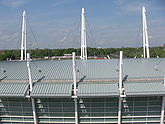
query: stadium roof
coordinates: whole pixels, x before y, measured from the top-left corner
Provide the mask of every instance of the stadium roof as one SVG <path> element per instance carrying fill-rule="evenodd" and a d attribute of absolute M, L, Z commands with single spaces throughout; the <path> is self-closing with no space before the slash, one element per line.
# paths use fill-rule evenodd
<path fill-rule="evenodd" d="M 114 80 L 118 79 L 118 59 L 111 59 L 107 60 L 88 60 L 86 61 L 76 60 L 77 70 L 78 68 L 77 75 L 77 79 L 80 80 L 83 78 L 83 80 Z M 163 73 L 165 73 L 165 59 L 157 58 L 152 58 L 150 59 L 123 59 L 123 75 L 128 75 L 128 80 L 131 79 L 154 79 L 161 78 L 163 77 Z M 32 73 L 32 79 L 36 81 L 39 80 L 73 80 L 72 69 L 72 61 L 70 60 L 56 60 L 50 61 L 44 60 L 42 61 L 31 61 L 30 65 Z M 26 65 L 26 61 L 1 61 L 0 64 L 0 80 L 27 80 L 28 78 L 28 73 Z"/>
<path fill-rule="evenodd" d="M 0 83 L 0 97 L 14 97 L 12 96 L 17 97 L 24 97 L 25 96 L 28 89 L 29 85 L 28 83 Z"/>
<path fill-rule="evenodd" d="M 162 82 L 149 82 L 151 83 L 147 82 L 135 82 L 137 83 L 133 82 L 134 83 L 130 82 L 126 82 L 128 83 L 124 83 L 124 86 L 126 94 L 127 97 L 136 96 L 165 96 L 165 87 L 164 87 Z"/>
<path fill-rule="evenodd" d="M 78 89 L 78 97 L 119 97 L 118 82 L 118 59 L 110 59 L 108 60 L 86 60 L 84 61 L 80 60 L 76 60 L 77 71 L 76 73 L 77 77 Z M 51 61 L 45 60 L 43 61 L 31 61 L 30 64 L 31 71 L 33 83 L 33 88 L 32 92 L 29 96 L 36 97 L 72 97 L 73 79 L 72 60 L 55 60 Z M 123 59 L 123 78 L 125 91 L 127 96 L 131 96 L 156 95 L 161 96 L 165 94 L 165 90 L 162 83 L 159 83 L 162 81 L 165 70 L 165 59 L 159 58 L 153 58 L 149 59 Z M 29 86 L 28 81 L 28 72 L 26 64 L 26 61 L 0 61 L 0 96 L 12 96 L 21 97 L 25 96 L 27 90 Z"/>
<path fill-rule="evenodd" d="M 89 83 L 90 82 L 86 83 L 80 83 L 78 89 L 78 97 L 106 97 L 104 96 L 109 97 L 107 96 L 113 97 L 113 96 L 117 97 L 119 96 L 119 92 L 118 88 L 117 83 L 101 82 L 93 83 Z"/>
<path fill-rule="evenodd" d="M 45 98 L 50 97 L 71 97 L 72 93 L 71 95 L 72 91 L 72 83 L 36 83 L 33 88 L 31 95 L 33 97 L 47 97 Z"/>

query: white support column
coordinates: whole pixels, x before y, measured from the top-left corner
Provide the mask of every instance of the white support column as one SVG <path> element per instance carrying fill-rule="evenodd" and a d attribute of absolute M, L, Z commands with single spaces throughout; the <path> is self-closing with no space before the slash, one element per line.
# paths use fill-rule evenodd
<path fill-rule="evenodd" d="M 146 10 L 144 6 L 143 6 L 142 10 L 142 14 L 143 28 L 143 57 L 145 58 L 147 58 L 145 57 L 150 58 L 149 47 L 148 35 L 147 26 L 146 14 Z"/>
<path fill-rule="evenodd" d="M 29 80 L 30 90 L 31 93 L 32 89 L 32 85 L 33 87 L 31 75 L 30 64 L 30 55 L 31 54 L 27 53 L 27 64 L 28 74 Z"/>
<path fill-rule="evenodd" d="M 30 64 L 30 55 L 31 54 L 27 53 L 27 65 L 28 73 L 29 81 L 30 89 L 29 90 L 31 94 L 33 86 L 32 81 L 31 75 Z M 37 124 L 37 120 L 36 111 L 35 102 L 34 98 L 31 98 L 32 106 L 33 114 L 34 124 Z"/>
<path fill-rule="evenodd" d="M 26 25 L 26 13 L 24 19 L 25 17 L 24 22 L 25 20 L 24 24 L 25 22 L 24 27 L 24 52 L 25 60 L 27 60 L 27 38 Z"/>
<path fill-rule="evenodd" d="M 72 55 L 72 60 L 73 66 L 72 64 L 73 70 L 73 74 L 74 88 L 74 96 L 77 96 L 77 90 L 76 77 L 76 70 L 75 57 L 75 52 L 73 52 Z"/>
<path fill-rule="evenodd" d="M 145 36 L 145 28 L 144 30 L 145 27 L 144 22 L 145 8 L 143 5 L 142 12 L 142 20 L 143 32 L 142 30 L 143 34 L 143 57 L 146 58 L 146 49 Z"/>
<path fill-rule="evenodd" d="M 82 60 L 87 60 L 87 50 L 86 37 L 86 25 L 85 16 L 85 12 L 84 8 L 82 8 L 81 21 L 81 56 L 80 56 Z"/>
<path fill-rule="evenodd" d="M 164 124 L 165 111 L 165 97 L 162 98 L 162 102 L 161 115 L 161 119 L 160 124 Z M 164 75 L 164 88 L 165 86 L 165 73 Z"/>
<path fill-rule="evenodd" d="M 75 110 L 75 124 L 78 124 L 78 99 L 76 98 L 74 98 Z"/>
<path fill-rule="evenodd" d="M 121 113 L 122 109 L 122 99 L 123 98 L 119 97 L 119 101 L 118 110 L 118 124 L 121 124 L 121 120 L 122 114 L 121 116 L 122 111 Z"/>
<path fill-rule="evenodd" d="M 164 124 L 164 120 L 165 108 L 165 97 L 162 98 L 162 102 L 161 115 L 161 120 L 160 124 Z"/>
<path fill-rule="evenodd" d="M 164 74 L 164 88 L 165 86 L 165 72 Z"/>
<path fill-rule="evenodd" d="M 122 61 L 123 57 L 123 51 L 120 51 L 120 55 L 119 66 L 119 87 L 120 95 L 119 99 L 118 112 L 118 124 L 122 124 L 121 123 L 122 114 L 121 116 L 122 113 L 122 97 L 120 96 L 124 95 L 122 93 L 122 69 L 123 59 Z"/>
<path fill-rule="evenodd" d="M 31 98 L 32 103 L 33 115 L 34 124 L 37 124 L 37 119 L 36 112 L 35 99 L 33 98 Z"/>
<path fill-rule="evenodd" d="M 24 10 L 23 12 L 23 13 L 22 17 L 23 15 L 22 23 L 22 31 L 21 44 L 21 60 L 23 60 L 23 56 L 24 52 L 23 54 L 24 48 L 24 42 L 25 36 L 24 38 L 25 30 L 25 18 L 26 14 Z"/>
<path fill-rule="evenodd" d="M 76 69 L 75 56 L 75 52 L 73 52 L 72 55 L 72 60 L 73 66 L 72 64 L 73 68 L 73 74 L 74 88 L 73 86 L 74 90 L 73 88 L 74 92 L 74 98 L 75 112 L 75 124 L 78 124 L 78 106 L 77 93 L 77 88 L 76 75 Z"/>
<path fill-rule="evenodd" d="M 122 61 L 123 57 L 123 51 L 120 51 L 120 55 L 119 66 L 119 84 L 120 96 L 122 93 L 122 69 L 123 59 Z"/>

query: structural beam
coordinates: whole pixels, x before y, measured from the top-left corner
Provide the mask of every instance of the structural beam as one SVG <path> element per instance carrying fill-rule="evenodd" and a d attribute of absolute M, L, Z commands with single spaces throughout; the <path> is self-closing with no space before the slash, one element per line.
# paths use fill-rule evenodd
<path fill-rule="evenodd" d="M 72 60 L 73 66 L 72 64 L 73 70 L 73 76 L 74 88 L 73 86 L 74 90 L 74 96 L 77 96 L 77 90 L 76 77 L 76 70 L 75 57 L 75 52 L 73 52 L 72 55 Z"/>
<path fill-rule="evenodd" d="M 118 124 L 121 124 L 121 120 L 122 114 L 121 116 L 122 112 L 122 98 L 120 96 L 119 98 L 118 111 Z"/>
<path fill-rule="evenodd" d="M 148 35 L 147 26 L 146 14 L 146 10 L 144 6 L 143 5 L 142 11 L 142 15 L 143 29 L 143 57 L 145 58 L 147 58 L 145 57 L 150 58 L 149 47 Z"/>
<path fill-rule="evenodd" d="M 27 66 L 28 72 L 29 84 L 30 88 L 29 89 L 29 95 L 32 91 L 33 85 L 32 80 L 30 66 L 30 55 L 31 54 L 27 53 Z M 32 105 L 33 115 L 34 124 L 37 124 L 37 120 L 36 111 L 35 102 L 34 98 L 31 98 Z"/>
<path fill-rule="evenodd" d="M 123 59 L 122 61 L 123 57 L 123 51 L 120 51 L 120 55 L 119 66 L 119 87 L 120 95 L 122 95 L 122 69 Z"/>
<path fill-rule="evenodd" d="M 162 98 L 162 102 L 161 115 L 161 120 L 160 124 L 164 124 L 164 119 L 165 115 L 164 117 L 165 111 L 165 97 Z"/>
<path fill-rule="evenodd" d="M 36 114 L 37 116 L 36 112 L 35 99 L 33 98 L 31 98 L 32 103 L 33 115 L 34 124 L 37 124 L 37 117 Z"/>
<path fill-rule="evenodd" d="M 30 93 L 32 91 L 32 87 L 33 87 L 31 74 L 30 65 L 30 55 L 31 54 L 27 53 L 27 65 L 28 73 L 29 81 L 30 89 Z"/>
<path fill-rule="evenodd" d="M 165 97 L 162 98 L 162 102 L 161 115 L 161 119 L 160 124 L 164 124 L 165 112 Z M 165 86 L 165 73 L 164 75 L 164 88 Z"/>
<path fill-rule="evenodd" d="M 122 87 L 122 69 L 123 59 L 122 61 L 123 57 L 123 51 L 120 51 L 120 55 L 119 66 L 119 90 L 120 94 L 118 106 L 118 124 L 121 124 L 122 121 L 121 120 L 122 114 L 121 116 L 122 112 L 122 98 L 123 94 Z"/>
<path fill-rule="evenodd" d="M 74 98 L 75 110 L 75 124 L 78 124 L 78 99 L 76 98 Z"/>
<path fill-rule="evenodd" d="M 25 11 L 23 11 L 23 15 L 21 16 L 23 16 L 22 23 L 22 29 L 21 33 L 22 31 L 21 42 L 21 60 L 25 60 L 24 59 L 26 60 L 26 55 L 27 57 L 26 52 L 26 15 Z"/>
<path fill-rule="evenodd" d="M 77 93 L 77 88 L 76 75 L 76 69 L 75 56 L 75 52 L 73 52 L 72 55 L 72 60 L 73 66 L 72 64 L 73 70 L 73 81 L 74 85 L 73 90 L 74 99 L 75 111 L 75 124 L 78 124 L 78 106 Z"/>
<path fill-rule="evenodd" d="M 86 27 L 85 14 L 85 10 L 86 9 L 82 8 L 81 21 L 81 54 L 80 58 L 83 60 L 87 60 L 87 50 L 86 37 Z"/>
<path fill-rule="evenodd" d="M 24 34 L 24 54 L 25 58 L 23 59 L 27 60 L 27 38 L 26 34 L 27 36 L 26 27 L 26 14 L 25 16 L 25 20 L 24 24 L 25 22 L 24 27 L 24 31 L 25 29 Z"/>

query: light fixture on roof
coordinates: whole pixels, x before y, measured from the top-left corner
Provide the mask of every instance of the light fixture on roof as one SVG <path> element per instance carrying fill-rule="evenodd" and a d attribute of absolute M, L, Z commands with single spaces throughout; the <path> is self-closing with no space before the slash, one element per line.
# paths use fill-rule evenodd
<path fill-rule="evenodd" d="M 6 73 L 6 70 L 3 68 L 1 68 L 2 72 L 5 73 Z"/>

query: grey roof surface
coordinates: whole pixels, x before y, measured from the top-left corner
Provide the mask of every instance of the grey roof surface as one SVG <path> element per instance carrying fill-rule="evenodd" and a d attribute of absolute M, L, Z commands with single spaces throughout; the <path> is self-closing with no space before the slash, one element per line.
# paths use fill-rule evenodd
<path fill-rule="evenodd" d="M 27 80 L 28 78 L 28 74 L 26 64 L 26 62 L 16 61 L 1 61 L 0 64 L 0 80 L 4 78 L 4 80 Z"/>
<path fill-rule="evenodd" d="M 33 91 L 31 95 L 34 97 L 40 96 L 41 97 L 58 97 L 63 96 L 61 97 L 71 96 L 72 85 L 73 79 L 72 60 L 52 60 L 54 61 L 46 60 L 39 60 L 41 61 L 35 60 L 37 61 L 31 61 L 30 65 L 32 77 L 33 82 L 38 82 L 34 84 Z M 118 95 L 117 87 L 118 77 L 118 65 L 119 59 L 108 59 L 106 60 L 76 60 L 77 70 L 77 80 L 79 83 L 79 88 L 78 95 L 82 97 L 83 96 L 113 96 Z M 28 82 L 28 76 L 27 65 L 26 67 L 27 61 L 0 61 L 0 80 L 1 87 L 0 95 L 10 95 L 19 96 L 24 95 L 28 87 L 28 84 L 22 82 Z M 165 58 L 153 58 L 147 59 L 139 58 L 137 59 L 123 59 L 123 77 L 128 74 L 128 81 L 135 80 L 140 80 L 142 79 L 150 82 L 151 79 L 158 79 L 163 78 L 163 74 L 165 73 Z M 126 91 L 127 95 L 142 95 L 142 94 L 146 95 L 157 94 L 161 95 L 164 94 L 164 87 L 159 83 L 155 83 L 150 84 L 144 83 L 139 83 L 133 82 L 128 84 L 125 82 Z M 110 79 L 111 83 L 108 83 Z M 116 84 L 112 83 L 112 82 L 116 82 Z M 7 83 L 5 84 L 1 84 L 2 83 Z M 135 86 L 135 90 L 133 89 Z"/>
<path fill-rule="evenodd" d="M 71 97 L 72 87 L 72 83 L 38 83 L 34 84 L 34 85 L 31 95 L 33 97 L 47 97 L 45 98 L 50 97 Z"/>
<path fill-rule="evenodd" d="M 149 83 L 149 82 L 125 82 L 124 85 L 125 90 L 126 94 L 127 97 L 132 96 L 155 96 L 155 95 L 158 96 L 165 96 L 165 87 L 164 87 L 162 82 L 153 82 Z"/>
<path fill-rule="evenodd" d="M 0 83 L 0 97 L 7 97 L 5 96 L 9 97 L 13 97 L 11 96 L 18 97 L 24 97 L 27 90 L 28 90 L 28 85 L 29 87 L 28 83 Z"/>
<path fill-rule="evenodd" d="M 79 80 L 85 76 L 84 80 L 109 80 L 118 79 L 118 59 L 110 59 L 108 60 L 90 60 L 84 61 L 80 60 L 76 60 L 77 69 L 79 70 L 77 73 L 77 79 Z M 32 73 L 32 79 L 35 80 L 40 80 L 38 79 L 47 80 L 73 80 L 72 71 L 72 61 L 70 60 L 52 60 L 54 61 L 47 60 L 44 60 L 40 61 L 31 61 L 30 65 Z M 152 78 L 161 78 L 163 77 L 163 73 L 165 73 L 165 58 L 161 59 L 162 58 L 159 58 L 141 59 L 143 58 L 139 59 L 123 59 L 123 75 L 128 75 L 128 79 Z M 1 61 L 0 64 L 0 79 L 7 80 L 27 80 L 28 78 L 27 68 L 26 65 L 26 61 Z M 158 63 L 157 70 L 157 72 L 155 68 L 155 67 Z"/>
<path fill-rule="evenodd" d="M 95 97 L 104 96 L 108 97 L 106 96 L 112 97 L 119 96 L 119 93 L 117 83 L 100 82 L 98 82 L 100 83 L 96 82 L 98 83 L 80 83 L 78 87 L 78 97 Z"/>

